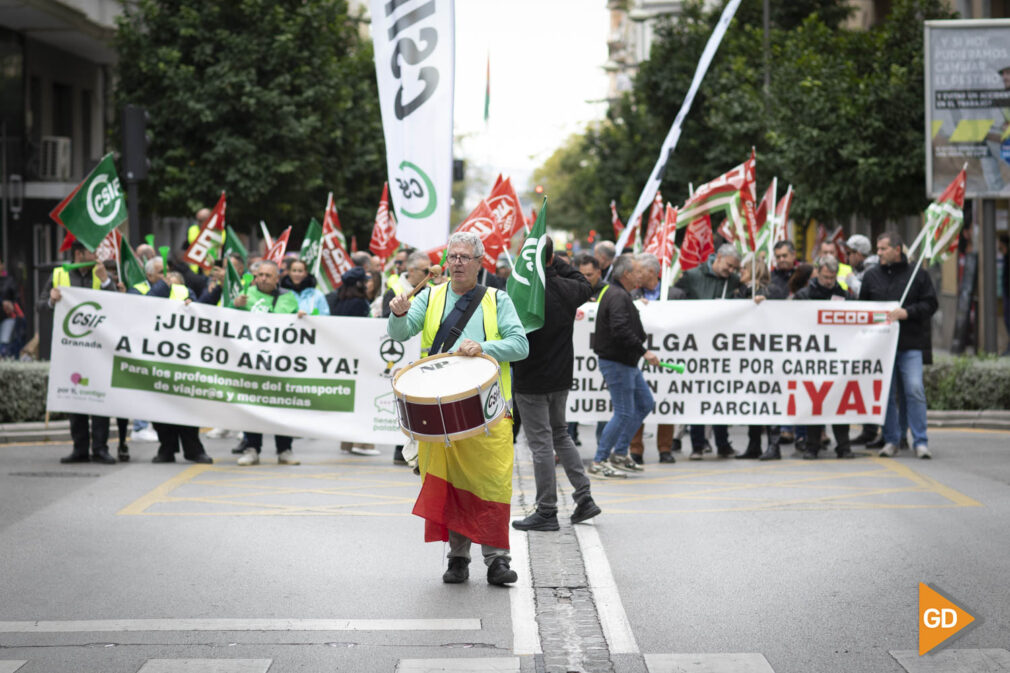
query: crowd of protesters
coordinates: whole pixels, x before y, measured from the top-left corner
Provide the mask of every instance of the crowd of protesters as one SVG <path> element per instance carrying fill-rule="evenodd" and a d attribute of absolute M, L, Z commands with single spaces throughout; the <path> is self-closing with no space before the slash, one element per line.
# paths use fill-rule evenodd
<path fill-rule="evenodd" d="M 937 309 L 936 293 L 927 273 L 908 262 L 900 235 L 889 231 L 877 237 L 875 249 L 866 236 L 855 234 L 843 243 L 846 263 L 842 263 L 835 243 L 827 240 L 812 252 L 810 263 L 799 260 L 794 244 L 786 239 L 774 245 L 772 262 L 741 255 L 732 244 L 722 244 L 706 262 L 682 274 L 665 298 L 676 300 L 851 300 L 898 301 L 908 285 L 910 295 L 888 316 L 899 323 L 898 349 L 883 429 L 867 424 L 851 439 L 848 425 L 831 426 L 837 458 L 852 458 L 852 445 L 861 444 L 880 449 L 880 456 L 890 456 L 911 447 L 919 458 L 929 458 L 922 366 L 931 362 L 930 318 Z M 649 253 L 618 255 L 613 242 L 599 242 L 592 252 L 581 252 L 564 271 L 589 283 L 591 301 L 599 302 L 594 349 L 613 404 L 613 418 L 597 425 L 597 451 L 586 472 L 597 478 L 622 478 L 644 469 L 644 423 L 654 404 L 640 369 L 641 359 L 651 363 L 659 357 L 644 348 L 645 336 L 635 304 L 660 299 L 660 262 Z M 424 281 L 436 286 L 447 281 L 444 275 L 430 278 L 428 254 L 401 247 L 384 270 L 382 260 L 360 251 L 350 255 L 354 266 L 343 274 L 341 287 L 325 295 L 305 262 L 291 253 L 280 265 L 260 257 L 229 256 L 244 285 L 233 306 L 240 310 L 304 315 L 389 318 L 391 301 Z M 136 249 L 147 279 L 128 288 L 116 277 L 115 265 L 109 262 L 67 270 L 56 267 L 46 298 L 51 309 L 59 299 L 61 286 L 73 286 L 220 305 L 226 267 L 219 259 L 209 273 L 183 262 L 181 252 L 164 260 L 146 243 Z M 686 436 L 690 442 L 690 460 L 702 460 L 709 451 L 721 458 L 776 460 L 782 457 L 781 446 L 795 442 L 798 456 L 812 460 L 831 443 L 823 426 L 749 426 L 747 446 L 740 453 L 731 445 L 726 425 L 681 427 L 658 418 L 656 441 L 660 463 L 673 463 Z M 197 463 L 212 463 L 201 442 L 197 428 L 138 420 L 133 422 L 133 440 L 158 440 L 154 462 L 174 462 L 180 447 L 184 458 Z M 110 419 L 71 413 L 72 452 L 62 462 L 116 463 L 108 448 Z M 0 331 L 2 354 L 24 342 L 24 322 L 9 278 L 0 265 L 4 313 Z M 215 428 L 207 436 L 241 438 L 234 450 L 242 466 L 259 464 L 263 435 Z M 503 255 L 494 274 L 481 271 L 481 284 L 503 290 L 511 265 Z M 297 465 L 290 436 L 275 436 L 278 464 Z M 127 420 L 119 419 L 118 460 L 129 460 Z M 368 456 L 380 454 L 372 444 L 343 442 L 340 448 L 349 453 Z M 77 242 L 72 248 L 73 263 L 94 262 L 95 255 Z M 393 462 L 407 465 L 403 446 L 396 446 Z M 567 431 L 578 446 L 578 425 L 569 422 Z M 515 432 L 521 428 L 517 412 Z M 538 428 L 548 422 L 537 418 Z"/>

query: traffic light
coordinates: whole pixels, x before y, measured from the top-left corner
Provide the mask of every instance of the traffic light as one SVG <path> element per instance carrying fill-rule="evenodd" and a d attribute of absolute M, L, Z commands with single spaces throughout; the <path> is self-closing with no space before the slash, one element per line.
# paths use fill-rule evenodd
<path fill-rule="evenodd" d="M 464 180 L 465 176 L 465 165 L 464 160 L 458 159 L 453 159 L 453 181 L 458 182 Z"/>
<path fill-rule="evenodd" d="M 129 104 L 123 107 L 123 163 L 126 182 L 136 182 L 146 179 L 148 172 L 149 162 L 146 156 L 149 139 L 147 135 L 146 128 L 149 117 L 145 108 Z"/>

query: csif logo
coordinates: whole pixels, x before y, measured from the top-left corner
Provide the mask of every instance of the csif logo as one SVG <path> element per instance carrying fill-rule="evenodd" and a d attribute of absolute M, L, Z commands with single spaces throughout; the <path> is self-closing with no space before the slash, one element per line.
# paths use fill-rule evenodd
<path fill-rule="evenodd" d="M 94 301 L 85 301 L 71 308 L 68 312 L 63 322 L 63 332 L 67 337 L 75 339 L 88 336 L 106 320 L 106 316 L 101 315 L 102 306 Z"/>
<path fill-rule="evenodd" d="M 406 217 L 418 219 L 427 218 L 435 212 L 437 205 L 437 197 L 434 184 L 425 171 L 415 164 L 408 161 L 402 161 L 399 166 L 400 176 L 396 177 L 395 181 L 403 201 L 417 209 L 410 211 L 401 205 L 400 214 Z M 418 207 L 412 204 L 422 204 Z"/>
<path fill-rule="evenodd" d="M 94 225 L 99 226 L 104 226 L 114 221 L 123 206 L 123 196 L 118 177 L 114 177 L 110 180 L 109 175 L 104 173 L 96 176 L 88 186 L 86 197 L 86 206 L 88 214 Z"/>

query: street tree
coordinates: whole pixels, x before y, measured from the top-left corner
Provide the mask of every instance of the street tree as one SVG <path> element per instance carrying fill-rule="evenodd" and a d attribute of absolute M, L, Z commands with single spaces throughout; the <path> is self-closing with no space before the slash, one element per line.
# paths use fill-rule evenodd
<path fill-rule="evenodd" d="M 129 102 L 148 109 L 150 171 L 141 193 L 144 211 L 173 216 L 190 215 L 201 205 L 213 205 L 221 189 L 228 193 L 228 219 L 238 230 L 247 230 L 263 219 L 276 232 L 294 223 L 296 233 L 306 226 L 310 217 L 320 218 L 331 189 L 346 232 L 368 241 L 386 170 L 371 43 L 362 37 L 360 19 L 350 15 L 343 0 L 245 0 L 241 2 L 207 3 L 200 0 L 141 0 L 125 4 L 118 22 L 117 108 Z"/>

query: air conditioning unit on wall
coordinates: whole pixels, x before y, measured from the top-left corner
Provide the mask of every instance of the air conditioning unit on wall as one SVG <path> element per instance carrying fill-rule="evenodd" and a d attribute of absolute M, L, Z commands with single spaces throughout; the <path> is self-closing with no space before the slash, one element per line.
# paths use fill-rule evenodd
<path fill-rule="evenodd" d="M 71 175 L 71 162 L 72 158 L 71 147 L 71 138 L 59 136 L 43 136 L 41 140 L 40 155 L 40 178 L 44 180 L 69 180 Z"/>

